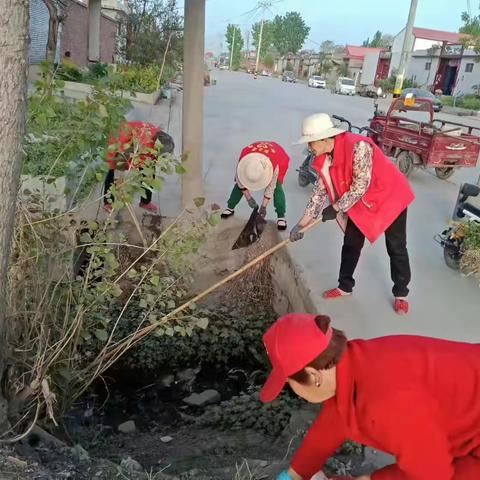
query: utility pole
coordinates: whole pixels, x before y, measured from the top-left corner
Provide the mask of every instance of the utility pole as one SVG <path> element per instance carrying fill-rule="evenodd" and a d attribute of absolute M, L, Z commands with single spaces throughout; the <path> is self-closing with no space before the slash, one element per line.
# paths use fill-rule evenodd
<path fill-rule="evenodd" d="M 262 17 L 258 43 L 257 47 L 257 51 L 255 69 L 255 74 L 257 74 L 260 55 L 262 44 L 263 37 L 263 33 L 265 18 L 265 13 L 266 9 L 270 7 L 272 5 L 270 1 L 263 1 L 259 3 L 259 5 L 262 9 Z"/>
<path fill-rule="evenodd" d="M 233 37 L 231 50 L 230 57 L 230 62 L 229 69 L 231 72 L 233 63 L 233 58 L 235 46 L 235 39 L 237 27 L 235 26 L 237 25 L 233 25 Z"/>
<path fill-rule="evenodd" d="M 400 62 L 394 90 L 394 98 L 399 97 L 401 94 L 403 83 L 405 77 L 407 64 L 412 50 L 413 50 L 413 43 L 414 39 L 413 34 L 413 30 L 418 0 L 411 0 L 411 2 L 407 24 L 405 29 L 405 33 L 401 56 Z"/>
<path fill-rule="evenodd" d="M 205 4 L 206 0 L 185 0 L 184 23 L 184 75 L 182 127 L 183 132 L 182 151 L 187 157 L 185 165 L 186 173 L 182 175 L 182 206 L 187 207 L 193 205 L 193 200 L 203 195 L 203 97 L 204 92 Z"/>

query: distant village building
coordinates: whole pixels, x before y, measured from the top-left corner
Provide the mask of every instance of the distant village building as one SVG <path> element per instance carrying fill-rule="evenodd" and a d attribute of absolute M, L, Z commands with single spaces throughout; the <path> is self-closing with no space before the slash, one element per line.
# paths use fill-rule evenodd
<path fill-rule="evenodd" d="M 56 62 L 66 57 L 80 67 L 85 67 L 90 63 L 89 54 L 89 14 L 87 2 L 78 0 L 65 0 L 65 18 L 59 27 Z M 29 52 L 29 60 L 31 65 L 37 65 L 46 58 L 46 49 L 48 37 L 49 21 L 49 13 L 42 0 L 30 0 L 30 24 L 29 28 L 31 40 Z M 112 63 L 116 60 L 118 28 L 118 21 L 110 8 L 101 12 L 100 25 L 100 61 L 104 63 Z M 110 6 L 116 0 L 106 0 Z"/>
<path fill-rule="evenodd" d="M 468 37 L 459 33 L 419 28 L 413 28 L 414 39 L 412 52 L 409 57 L 405 76 L 422 87 L 432 91 L 439 89 L 446 95 L 461 94 L 470 94 L 477 90 L 480 83 L 480 66 L 478 62 L 480 58 L 474 51 L 464 47 L 462 41 Z M 405 35 L 405 28 L 394 39 L 392 47 L 389 74 L 393 74 L 398 70 L 401 52 Z"/>

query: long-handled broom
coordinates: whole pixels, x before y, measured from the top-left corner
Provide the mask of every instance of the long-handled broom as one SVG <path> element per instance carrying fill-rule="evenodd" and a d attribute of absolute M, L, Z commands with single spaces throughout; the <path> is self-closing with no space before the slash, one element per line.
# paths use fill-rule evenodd
<path fill-rule="evenodd" d="M 100 371 L 104 371 L 133 346 L 157 328 L 161 327 L 170 319 L 190 307 L 230 281 L 236 278 L 266 258 L 290 243 L 290 239 L 287 238 L 253 259 L 237 270 L 226 277 L 200 293 L 185 303 L 173 310 L 156 322 L 142 328 L 133 333 L 128 337 L 105 352 L 103 358 L 104 361 L 109 358 Z M 321 222 L 321 217 L 303 229 L 302 232 L 306 232 Z"/>

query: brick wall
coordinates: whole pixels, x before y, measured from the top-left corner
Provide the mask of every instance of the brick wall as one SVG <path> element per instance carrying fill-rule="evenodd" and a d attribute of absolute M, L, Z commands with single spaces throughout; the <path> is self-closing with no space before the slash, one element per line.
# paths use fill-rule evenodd
<path fill-rule="evenodd" d="M 70 0 L 68 7 L 67 17 L 63 25 L 60 44 L 61 46 L 61 56 L 64 57 L 66 52 L 70 51 L 70 59 L 77 65 L 81 67 L 89 65 L 88 52 L 88 10 L 84 4 L 74 0 Z M 115 52 L 117 24 L 114 20 L 102 15 L 100 29 L 100 46 L 101 62 L 108 63 L 112 63 Z"/>

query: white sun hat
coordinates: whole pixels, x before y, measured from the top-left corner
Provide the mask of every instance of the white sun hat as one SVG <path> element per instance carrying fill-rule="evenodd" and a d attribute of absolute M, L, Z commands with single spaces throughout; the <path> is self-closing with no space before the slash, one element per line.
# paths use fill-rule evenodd
<path fill-rule="evenodd" d="M 345 132 L 345 130 L 335 127 L 329 115 L 324 113 L 317 113 L 307 117 L 303 120 L 302 129 L 302 137 L 294 144 L 301 144 L 333 137 Z"/>
<path fill-rule="evenodd" d="M 237 168 L 237 177 L 241 184 L 251 191 L 258 191 L 266 188 L 272 180 L 273 174 L 273 166 L 269 158 L 264 154 L 256 152 L 252 152 L 244 156 L 239 162 Z"/>

